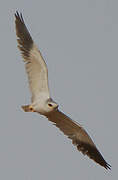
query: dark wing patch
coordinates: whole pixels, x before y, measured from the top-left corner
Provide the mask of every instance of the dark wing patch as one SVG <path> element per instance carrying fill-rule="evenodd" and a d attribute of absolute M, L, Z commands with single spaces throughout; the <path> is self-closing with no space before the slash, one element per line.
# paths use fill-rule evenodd
<path fill-rule="evenodd" d="M 82 126 L 71 120 L 71 119 L 61 112 L 57 110 L 57 111 L 54 112 L 48 115 L 47 114 L 47 118 L 57 126 L 64 134 L 68 136 L 68 138 L 72 139 L 72 142 L 75 146 L 76 144 L 77 149 L 85 155 L 86 155 L 90 158 L 94 160 L 94 161 L 102 166 L 107 169 L 110 169 L 111 166 L 106 162 L 101 154 L 97 149 L 95 145 L 90 137 L 87 133 L 82 127 Z"/>
<path fill-rule="evenodd" d="M 16 17 L 15 21 L 16 27 L 16 34 L 18 38 L 17 40 L 18 42 L 18 47 L 21 51 L 24 58 L 25 58 L 29 57 L 29 53 L 31 48 L 32 48 L 33 44 L 33 41 L 31 37 L 29 31 L 28 33 L 27 26 L 26 28 L 21 12 L 20 15 L 17 11 L 15 14 L 15 19 Z"/>
<path fill-rule="evenodd" d="M 90 158 L 94 160 L 94 161 L 107 169 L 111 169 L 111 166 L 106 162 L 101 154 L 97 149 L 96 147 L 91 145 L 84 142 L 85 143 L 81 142 L 77 142 L 77 149 L 83 153 L 83 154 L 88 156 Z"/>

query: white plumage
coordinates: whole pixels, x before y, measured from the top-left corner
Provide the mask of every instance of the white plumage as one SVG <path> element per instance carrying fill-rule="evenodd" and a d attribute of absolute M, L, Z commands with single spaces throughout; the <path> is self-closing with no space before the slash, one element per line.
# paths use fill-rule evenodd
<path fill-rule="evenodd" d="M 15 16 L 16 20 L 15 19 L 16 29 L 16 34 L 18 38 L 17 40 L 18 42 L 18 46 L 21 52 L 24 59 L 26 71 L 28 75 L 29 84 L 32 95 L 31 105 L 23 106 L 21 107 L 27 112 L 36 112 L 45 115 L 48 119 L 48 120 L 52 122 L 66 135 L 71 139 L 72 139 L 72 143 L 78 147 L 76 148 L 84 154 L 87 155 L 97 163 L 106 168 L 106 169 L 110 169 L 110 165 L 106 162 L 101 154 L 98 150 L 90 137 L 80 124 L 78 124 L 63 113 L 58 110 L 58 104 L 52 100 L 50 96 L 48 84 L 48 72 L 46 64 L 40 52 L 34 43 L 25 25 L 22 15 L 17 12 L 16 12 Z"/>

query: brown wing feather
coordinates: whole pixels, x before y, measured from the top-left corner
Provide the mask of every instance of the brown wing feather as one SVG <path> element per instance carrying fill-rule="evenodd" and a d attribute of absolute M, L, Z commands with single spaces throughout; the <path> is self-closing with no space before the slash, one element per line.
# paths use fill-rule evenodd
<path fill-rule="evenodd" d="M 64 114 L 58 110 L 48 115 L 47 118 L 52 122 L 66 135 L 71 139 L 72 139 L 72 143 L 77 146 L 77 149 L 83 153 L 83 154 L 88 156 L 92 159 L 97 163 L 106 168 L 106 169 L 110 169 L 110 165 L 106 162 L 101 154 L 97 149 L 95 145 L 90 137 L 87 133 L 82 127 L 82 126 L 73 121 L 68 117 Z"/>

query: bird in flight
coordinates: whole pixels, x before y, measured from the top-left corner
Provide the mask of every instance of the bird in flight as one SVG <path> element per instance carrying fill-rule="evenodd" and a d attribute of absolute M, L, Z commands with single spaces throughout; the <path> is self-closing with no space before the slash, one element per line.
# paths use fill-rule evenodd
<path fill-rule="evenodd" d="M 18 47 L 20 50 L 25 63 L 25 66 L 28 77 L 29 85 L 32 96 L 30 105 L 22 106 L 23 110 L 26 112 L 36 112 L 47 117 L 49 121 L 53 122 L 61 131 L 71 139 L 73 144 L 76 145 L 77 149 L 85 155 L 92 159 L 97 163 L 107 169 L 110 169 L 111 167 L 105 160 L 88 134 L 81 125 L 77 123 L 70 118 L 58 109 L 58 105 L 50 96 L 49 88 L 48 83 L 48 70 L 45 62 L 40 52 L 34 42 L 24 22 L 22 14 L 16 11 L 15 16 L 16 33 L 17 37 Z"/>

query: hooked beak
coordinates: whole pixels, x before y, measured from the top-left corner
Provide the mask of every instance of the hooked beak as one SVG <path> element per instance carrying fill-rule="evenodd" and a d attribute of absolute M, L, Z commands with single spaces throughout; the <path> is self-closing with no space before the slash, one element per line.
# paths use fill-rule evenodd
<path fill-rule="evenodd" d="M 58 106 L 60 105 L 56 105 L 55 110 L 58 110 Z"/>

